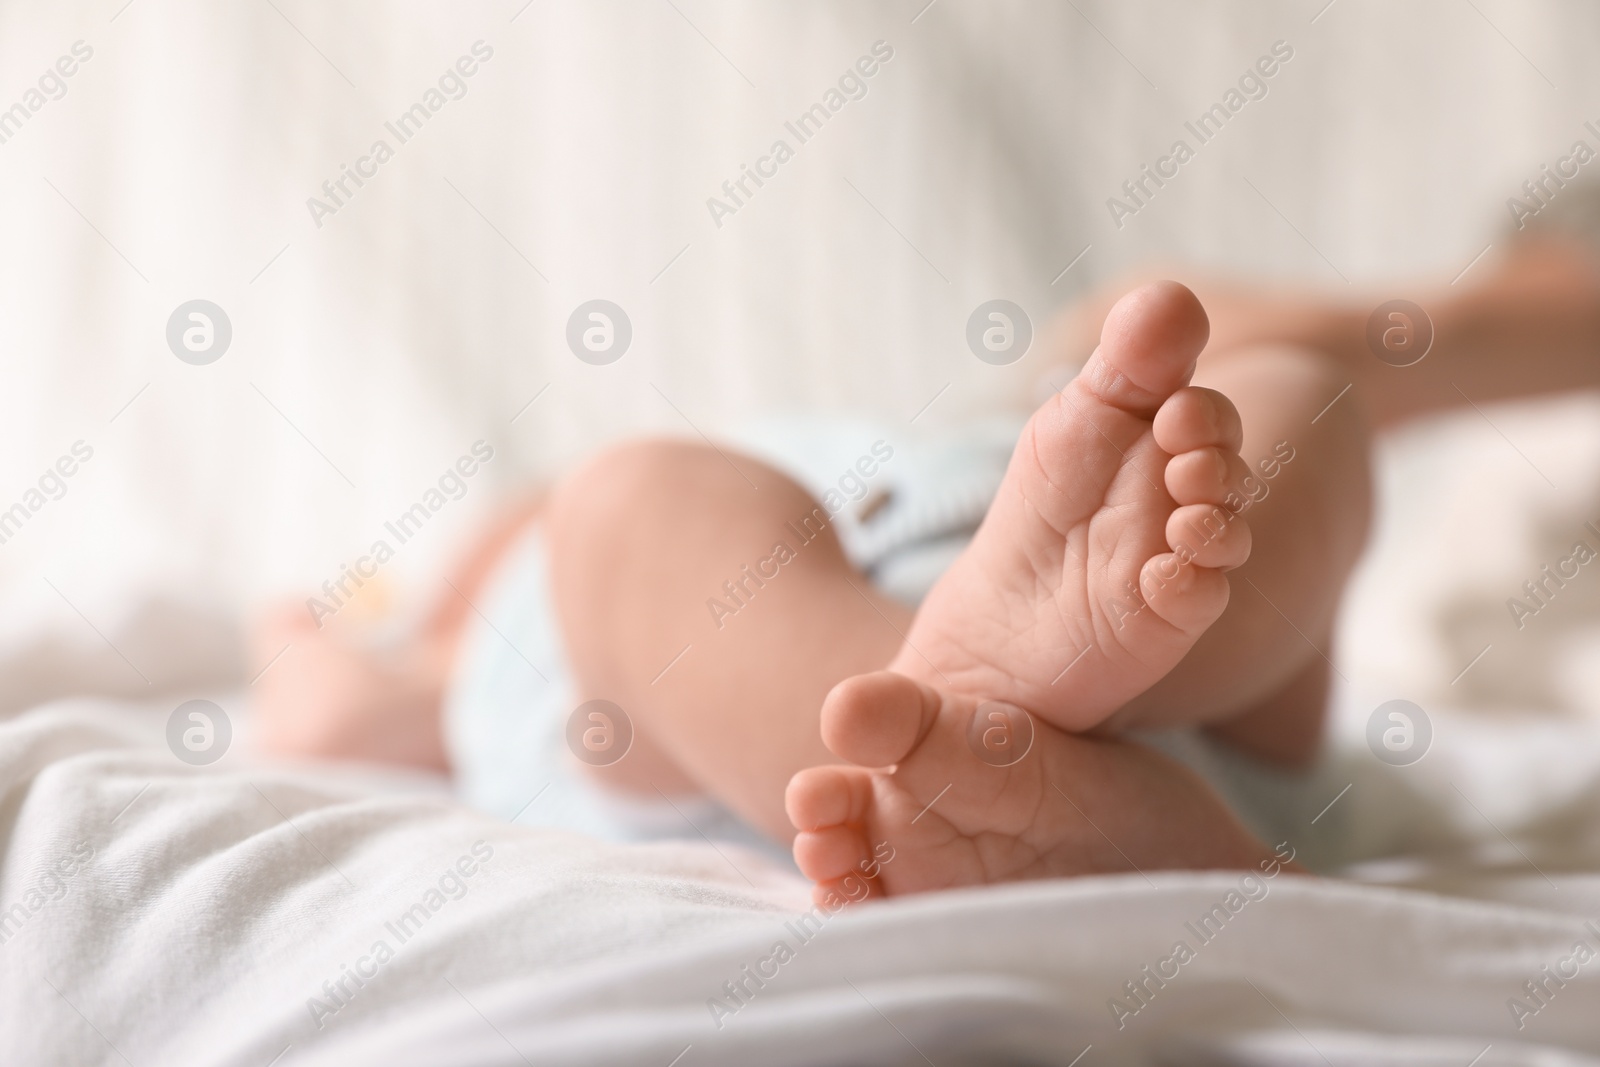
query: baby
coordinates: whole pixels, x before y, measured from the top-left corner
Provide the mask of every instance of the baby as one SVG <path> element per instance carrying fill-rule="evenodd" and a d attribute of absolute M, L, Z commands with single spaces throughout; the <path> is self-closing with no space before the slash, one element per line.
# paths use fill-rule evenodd
<path fill-rule="evenodd" d="M 1463 389 L 1479 401 L 1527 390 L 1595 384 L 1595 272 L 1569 245 L 1526 242 L 1478 289 L 1434 300 L 1434 362 L 1401 368 L 1378 361 L 1364 342 L 1367 312 L 1216 290 L 1226 341 L 1208 348 L 1209 317 L 1192 290 L 1165 280 L 1137 286 L 1111 304 L 1086 304 L 1061 344 L 1097 325 L 1098 342 L 1079 373 L 1029 418 L 981 525 L 914 611 L 880 590 L 851 564 L 830 527 L 797 551 L 734 619 L 708 620 L 705 600 L 819 506 L 793 479 L 758 460 L 707 444 L 649 441 L 613 447 L 488 534 L 413 647 L 389 658 L 366 653 L 333 626 L 319 632 L 299 605 L 271 619 L 259 638 L 262 663 L 293 641 L 295 650 L 260 683 L 263 744 L 283 753 L 382 759 L 444 769 L 438 698 L 475 595 L 525 524 L 538 522 L 548 547 L 550 597 L 581 697 L 603 697 L 627 709 L 634 733 L 626 759 L 588 772 L 608 790 L 656 799 L 708 795 L 772 839 L 791 843 L 795 862 L 823 895 L 853 873 L 870 869 L 873 894 L 891 895 L 1019 879 L 1169 868 L 1248 868 L 1276 859 L 1197 775 L 1137 738 L 1187 727 L 1280 769 L 1309 766 L 1320 744 L 1331 667 L 1329 641 L 1342 587 L 1363 543 L 1370 513 L 1369 413 L 1386 422 L 1447 403 Z M 1549 342 L 1518 374 L 1505 371 L 1491 343 L 1535 321 Z M 886 841 L 895 861 L 872 862 Z"/>

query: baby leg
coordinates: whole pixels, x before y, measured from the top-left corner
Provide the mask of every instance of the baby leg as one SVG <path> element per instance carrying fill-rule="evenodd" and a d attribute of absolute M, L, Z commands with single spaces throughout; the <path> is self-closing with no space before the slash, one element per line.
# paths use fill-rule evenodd
<path fill-rule="evenodd" d="M 835 762 L 819 738 L 820 709 L 829 690 L 845 677 L 882 668 L 893 658 L 911 612 L 875 591 L 845 558 L 824 509 L 791 479 L 749 457 L 696 444 L 659 441 L 632 444 L 609 451 L 573 473 L 553 494 L 547 516 L 556 609 L 583 697 L 611 699 L 633 720 L 635 750 L 597 776 L 614 788 L 647 795 L 700 790 L 711 793 L 751 824 L 782 841 L 794 833 L 783 808 L 784 786 L 802 768 Z"/>

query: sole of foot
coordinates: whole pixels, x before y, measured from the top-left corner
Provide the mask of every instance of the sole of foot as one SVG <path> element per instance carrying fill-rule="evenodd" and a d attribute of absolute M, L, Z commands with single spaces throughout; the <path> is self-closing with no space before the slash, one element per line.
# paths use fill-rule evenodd
<path fill-rule="evenodd" d="M 815 898 L 859 899 L 864 881 L 870 896 L 888 896 L 1017 880 L 1167 869 L 1237 869 L 1271 862 L 1275 855 L 1250 834 L 1206 785 L 1184 767 L 1135 742 L 1077 736 L 1032 719 L 1019 708 L 950 694 L 890 671 L 849 678 L 830 692 L 822 712 L 823 739 L 833 753 L 857 766 L 822 766 L 801 771 L 789 782 L 785 807 L 798 832 L 793 845 L 796 864 L 815 884 Z"/>
<path fill-rule="evenodd" d="M 1034 413 L 1019 440 L 999 492 L 973 541 L 926 597 L 890 669 L 957 694 L 1017 704 L 1062 730 L 1089 731 L 1172 669 L 1225 609 L 1230 592 L 1224 571 L 1244 563 L 1252 545 L 1239 486 L 1250 472 L 1238 455 L 1243 435 L 1238 413 L 1224 395 L 1188 385 L 1208 333 L 1207 316 L 1191 292 L 1175 282 L 1146 284 L 1120 300 L 1107 316 L 1097 351 L 1076 378 Z"/>

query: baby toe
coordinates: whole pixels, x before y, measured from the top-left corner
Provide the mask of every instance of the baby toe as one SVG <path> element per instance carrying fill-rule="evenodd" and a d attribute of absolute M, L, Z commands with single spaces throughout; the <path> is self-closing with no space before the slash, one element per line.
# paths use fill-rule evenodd
<path fill-rule="evenodd" d="M 791 778 L 785 793 L 785 811 L 792 825 L 801 832 L 816 831 L 837 825 L 858 823 L 864 818 L 871 799 L 870 775 L 862 769 L 833 766 L 821 766 L 801 770 Z"/>
<path fill-rule="evenodd" d="M 797 835 L 793 844 L 793 857 L 803 875 L 815 882 L 829 882 L 841 879 L 852 873 L 859 874 L 871 861 L 871 853 L 864 835 L 858 826 L 838 825 L 814 831 L 803 832 Z"/>
<path fill-rule="evenodd" d="M 1248 559 L 1252 544 L 1252 536 L 1248 523 L 1242 518 L 1215 504 L 1194 504 L 1176 508 L 1169 517 L 1166 528 L 1168 545 L 1178 557 L 1189 559 L 1201 567 L 1230 569 L 1240 566 Z"/>
<path fill-rule="evenodd" d="M 1211 445 L 1173 456 L 1167 463 L 1164 478 L 1167 491 L 1178 505 L 1203 504 L 1218 505 L 1235 503 L 1242 498 L 1239 487 L 1250 474 L 1250 470 L 1237 453 Z"/>
<path fill-rule="evenodd" d="M 1220 618 L 1227 605 L 1230 591 L 1228 578 L 1219 570 L 1182 562 L 1175 553 L 1163 553 L 1149 559 L 1141 570 L 1139 587 L 1145 601 L 1157 616 L 1186 633 L 1199 633 Z"/>
<path fill-rule="evenodd" d="M 1102 327 L 1099 345 L 1074 383 L 1103 402 L 1146 419 L 1189 380 L 1209 334 L 1209 322 L 1195 294 L 1177 282 L 1163 281 L 1143 285 L 1119 299 L 1108 313 Z"/>
<path fill-rule="evenodd" d="M 1218 391 L 1190 385 L 1174 393 L 1162 406 L 1154 418 L 1152 430 L 1156 443 L 1169 454 L 1176 455 L 1207 447 L 1218 447 L 1230 452 L 1237 452 L 1243 444 L 1243 430 L 1240 415 L 1229 398 Z"/>
<path fill-rule="evenodd" d="M 841 758 L 866 767 L 885 767 L 900 761 L 917 746 L 936 720 L 941 698 L 931 689 L 895 672 L 882 671 L 849 678 L 835 686 L 824 701 L 821 719 L 822 739 L 830 751 Z"/>
<path fill-rule="evenodd" d="M 858 873 L 850 873 L 841 878 L 818 882 L 812 888 L 812 898 L 814 903 L 833 909 L 845 904 L 855 904 L 871 898 L 879 898 L 886 895 L 879 883 Z"/>

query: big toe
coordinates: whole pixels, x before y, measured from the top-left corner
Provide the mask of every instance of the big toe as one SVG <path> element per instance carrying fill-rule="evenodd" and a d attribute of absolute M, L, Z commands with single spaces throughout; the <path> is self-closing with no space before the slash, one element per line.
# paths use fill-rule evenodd
<path fill-rule="evenodd" d="M 1110 310 L 1102 327 L 1099 346 L 1078 377 L 1079 382 L 1100 400 L 1141 417 L 1152 417 L 1166 399 L 1189 381 L 1209 334 L 1209 319 L 1195 294 L 1176 281 L 1160 281 L 1141 286 L 1121 298 Z"/>
<path fill-rule="evenodd" d="M 900 761 L 916 748 L 936 720 L 941 703 L 939 695 L 932 689 L 896 672 L 881 671 L 849 678 L 835 686 L 824 701 L 821 718 L 822 739 L 830 751 L 845 760 L 866 767 L 887 767 Z"/>

